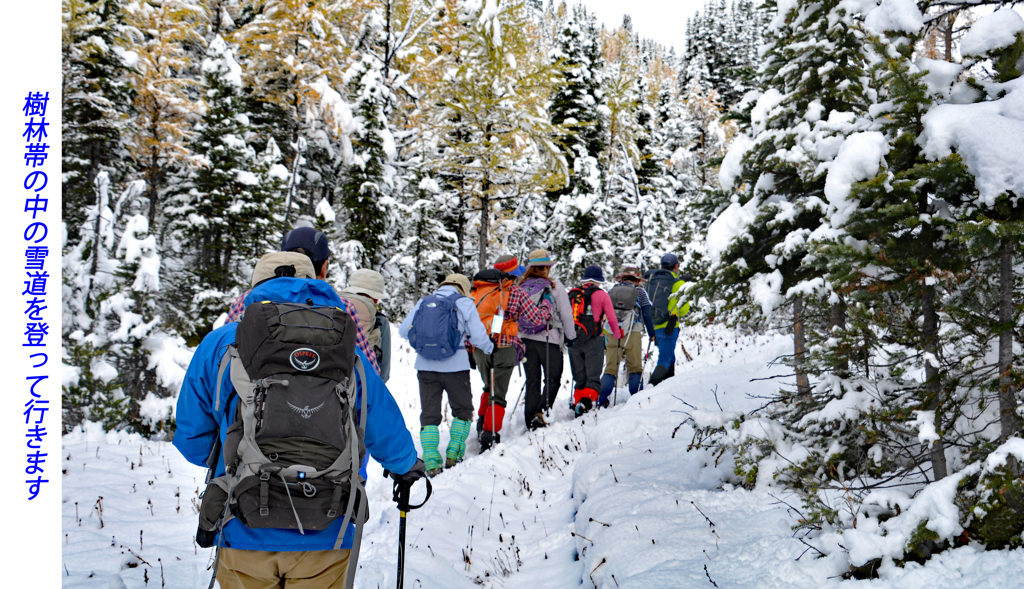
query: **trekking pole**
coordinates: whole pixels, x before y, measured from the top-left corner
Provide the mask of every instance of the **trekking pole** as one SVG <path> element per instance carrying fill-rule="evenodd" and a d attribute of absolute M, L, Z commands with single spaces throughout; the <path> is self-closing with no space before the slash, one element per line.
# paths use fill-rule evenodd
<path fill-rule="evenodd" d="M 632 328 L 635 315 L 635 307 L 630 316 L 629 329 L 629 334 L 622 339 L 620 359 L 617 367 L 618 371 L 616 374 L 616 385 L 613 391 L 613 405 L 617 405 L 617 390 L 619 387 L 619 379 L 625 374 L 623 374 L 626 369 L 626 363 L 627 347 L 630 340 L 629 339 L 634 332 Z"/>
<path fill-rule="evenodd" d="M 513 415 L 517 409 L 519 403 L 522 399 L 526 388 L 526 383 L 525 380 L 519 396 L 513 408 L 512 413 Z"/>
<path fill-rule="evenodd" d="M 550 351 L 550 343 L 548 340 L 548 335 L 550 331 L 550 319 L 545 334 L 544 342 L 545 346 L 545 363 L 543 367 L 543 374 L 542 391 L 541 395 L 544 401 L 544 410 L 547 417 L 550 418 L 549 411 L 555 400 L 549 398 L 551 386 L 550 385 L 551 374 Z M 559 344 L 559 349 L 561 352 L 561 344 Z M 562 337 L 564 342 L 564 334 Z M 554 310 L 554 305 L 551 309 Z"/>
<path fill-rule="evenodd" d="M 494 423 L 495 419 L 495 410 L 494 410 L 496 394 L 495 389 L 495 373 L 494 358 L 492 354 L 492 362 L 490 368 L 490 390 L 489 399 L 492 428 L 501 429 Z M 495 353 L 497 350 L 497 345 L 495 345 Z M 492 447 L 494 443 L 492 440 Z M 496 432 L 492 432 L 494 435 Z"/>
<path fill-rule="evenodd" d="M 643 363 L 643 374 L 647 374 L 647 365 L 649 361 L 652 357 L 651 346 L 653 342 L 653 339 L 649 339 L 649 342 L 644 356 Z M 643 376 L 641 379 L 641 390 L 643 387 Z M 649 381 L 649 374 L 648 379 Z"/>
<path fill-rule="evenodd" d="M 398 558 L 397 567 L 397 589 L 403 589 L 404 585 L 405 551 L 407 520 L 407 515 L 409 511 L 423 507 L 432 494 L 432 486 L 429 478 L 422 478 L 427 486 L 427 495 L 419 505 L 410 505 L 410 498 L 411 484 L 406 484 L 399 479 L 395 479 L 393 489 L 393 499 L 397 504 L 400 512 Z M 385 469 L 385 477 L 390 475 Z"/>

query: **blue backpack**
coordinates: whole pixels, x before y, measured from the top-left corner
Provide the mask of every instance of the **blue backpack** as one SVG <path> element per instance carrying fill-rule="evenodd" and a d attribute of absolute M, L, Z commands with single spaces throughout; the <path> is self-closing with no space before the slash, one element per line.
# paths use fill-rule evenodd
<path fill-rule="evenodd" d="M 460 330 L 456 302 L 462 295 L 456 292 L 450 295 L 431 294 L 423 298 L 410 326 L 409 341 L 415 351 L 426 359 L 441 360 L 453 356 L 463 344 L 464 336 Z"/>

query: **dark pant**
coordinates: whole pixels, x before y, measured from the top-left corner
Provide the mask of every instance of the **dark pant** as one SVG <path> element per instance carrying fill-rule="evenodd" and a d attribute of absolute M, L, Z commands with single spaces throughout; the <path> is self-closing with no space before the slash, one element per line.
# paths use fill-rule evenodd
<path fill-rule="evenodd" d="M 490 402 L 505 408 L 508 385 L 517 361 L 517 353 L 514 346 L 498 347 L 489 355 L 484 353 L 479 349 L 474 349 L 474 358 L 483 381 L 484 392 L 490 394 Z M 491 390 L 492 369 L 494 380 L 494 391 Z"/>
<path fill-rule="evenodd" d="M 576 389 L 590 388 L 596 391 L 600 390 L 600 379 L 604 365 L 605 354 L 604 349 L 604 340 L 602 336 L 591 337 L 584 335 L 578 335 L 576 344 L 569 348 L 570 367 Z"/>
<path fill-rule="evenodd" d="M 525 366 L 526 383 L 524 405 L 527 424 L 534 415 L 552 407 L 557 396 L 560 385 L 560 380 L 563 370 L 563 357 L 560 345 L 533 340 L 523 339 L 526 347 Z M 542 371 L 544 382 L 542 388 Z"/>
<path fill-rule="evenodd" d="M 442 420 L 442 395 L 447 390 L 449 403 L 455 418 L 471 421 L 473 416 L 473 402 L 470 381 L 469 371 L 449 372 L 419 371 L 418 376 L 421 407 L 421 426 L 438 426 Z"/>

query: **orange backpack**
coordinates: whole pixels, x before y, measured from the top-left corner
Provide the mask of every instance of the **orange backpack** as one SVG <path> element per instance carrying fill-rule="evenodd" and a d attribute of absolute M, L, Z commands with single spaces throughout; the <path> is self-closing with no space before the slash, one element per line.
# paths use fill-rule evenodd
<path fill-rule="evenodd" d="M 510 288 L 515 284 L 514 280 L 506 280 L 498 284 L 484 281 L 474 281 L 473 295 L 479 315 L 489 335 L 490 334 L 492 322 L 499 308 L 507 310 L 509 303 L 511 292 Z M 506 315 L 501 330 L 501 335 L 512 336 L 518 336 L 518 324 Z"/>

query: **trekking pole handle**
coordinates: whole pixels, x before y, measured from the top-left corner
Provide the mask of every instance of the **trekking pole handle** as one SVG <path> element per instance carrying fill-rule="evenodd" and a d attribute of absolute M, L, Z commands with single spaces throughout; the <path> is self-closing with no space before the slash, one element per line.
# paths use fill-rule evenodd
<path fill-rule="evenodd" d="M 406 484 L 399 479 L 395 480 L 393 486 L 393 499 L 398 505 L 400 511 L 406 512 L 420 508 L 427 502 L 432 494 L 432 485 L 428 477 L 421 479 L 427 484 L 427 494 L 423 501 L 417 505 L 410 505 L 410 495 L 412 484 Z"/>

